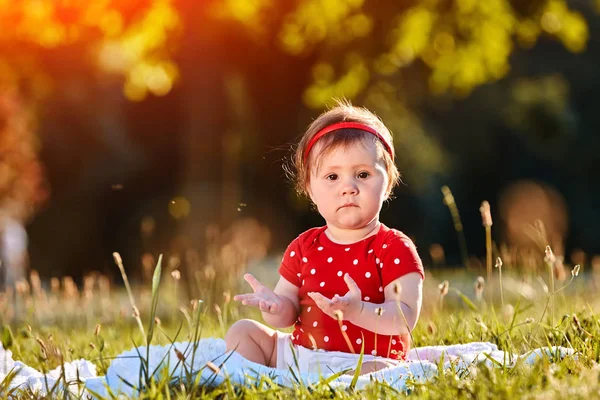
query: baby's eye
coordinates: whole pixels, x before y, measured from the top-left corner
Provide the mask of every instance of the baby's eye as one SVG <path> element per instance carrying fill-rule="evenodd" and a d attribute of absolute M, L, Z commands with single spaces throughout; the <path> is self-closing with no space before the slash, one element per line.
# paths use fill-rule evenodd
<path fill-rule="evenodd" d="M 337 180 L 338 177 L 337 174 L 331 174 L 326 177 L 327 180 L 331 180 L 332 181 Z"/>
<path fill-rule="evenodd" d="M 370 176 L 369 172 L 360 172 L 358 175 L 359 178 L 361 179 L 365 179 Z"/>

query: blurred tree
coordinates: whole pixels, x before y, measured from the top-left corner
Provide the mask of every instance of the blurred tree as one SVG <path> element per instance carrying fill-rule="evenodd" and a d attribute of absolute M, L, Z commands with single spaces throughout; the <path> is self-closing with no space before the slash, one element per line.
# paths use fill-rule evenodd
<path fill-rule="evenodd" d="M 410 166 L 413 171 L 411 182 L 417 188 L 427 181 L 422 177 L 448 170 L 448 162 L 439 145 L 422 124 L 417 111 L 434 95 L 450 94 L 461 98 L 467 96 L 477 87 L 504 78 L 510 69 L 510 57 L 516 47 L 531 48 L 542 35 L 558 39 L 570 52 L 584 52 L 588 39 L 588 25 L 580 12 L 569 8 L 569 0 L 535 0 L 526 2 L 513 0 L 435 0 L 398 2 L 393 1 L 343 0 L 300 0 L 292 3 L 272 2 L 264 0 L 227 0 L 214 3 L 214 14 L 220 18 L 240 23 L 256 43 L 269 42 L 274 37 L 280 50 L 301 60 L 310 60 L 309 81 L 302 94 L 307 107 L 319 109 L 330 103 L 332 98 L 342 96 L 359 101 L 378 112 L 394 132 L 399 152 L 406 156 L 400 159 L 401 168 Z M 419 151 L 403 152 L 405 148 Z"/>
<path fill-rule="evenodd" d="M 177 29 L 179 21 L 177 13 L 169 0 L 102 0 L 91 3 L 62 0 L 26 0 L 17 2 L 0 1 L 0 26 L 4 27 L 0 40 L 0 252 L 5 283 L 10 284 L 24 276 L 27 256 L 27 235 L 24 226 L 47 196 L 48 191 L 44 183 L 43 170 L 38 159 L 39 141 L 36 130 L 38 112 L 43 102 L 53 90 L 62 89 L 60 79 L 54 74 L 57 70 L 53 65 L 71 62 L 84 66 L 90 70 L 119 74 L 124 77 L 123 92 L 128 99 L 141 100 L 149 93 L 162 96 L 170 92 L 178 70 L 170 59 L 172 50 L 168 40 Z"/>
<path fill-rule="evenodd" d="M 126 127 L 122 120 L 108 122 L 102 129 L 120 138 L 139 130 L 139 148 L 158 137 L 174 134 L 180 154 L 161 153 L 148 161 L 157 164 L 180 157 L 185 181 L 197 183 L 195 198 L 188 196 L 193 219 L 228 224 L 240 214 L 235 211 L 240 203 L 248 204 L 244 211 L 255 214 L 257 205 L 264 208 L 264 214 L 282 225 L 275 204 L 286 200 L 261 201 L 281 190 L 281 171 L 264 160 L 265 150 L 290 139 L 304 128 L 308 120 L 334 96 L 346 96 L 379 112 L 396 136 L 401 170 L 411 166 L 410 182 L 415 189 L 424 178 L 446 169 L 448 154 L 431 134 L 431 123 L 419 114 L 431 101 L 432 93 L 442 98 L 465 97 L 478 87 L 505 77 L 510 68 L 509 59 L 517 47 L 531 48 L 542 35 L 559 40 L 570 52 L 584 51 L 588 38 L 588 26 L 580 13 L 572 9 L 568 0 L 485 0 L 427 0 L 423 1 L 309 0 L 284 1 L 252 0 L 208 0 L 200 2 L 184 0 L 99 0 L 91 5 L 67 0 L 28 0 L 16 2 L 0 1 L 0 24 L 5 29 L 0 41 L 0 88 L 15 86 L 25 106 L 35 117 L 45 109 L 62 112 L 64 107 L 86 121 L 92 116 L 102 123 L 126 108 L 89 83 L 110 73 L 123 78 L 122 90 L 125 98 L 137 101 L 148 99 L 143 108 L 126 110 L 134 125 Z M 88 96 L 72 96 L 76 101 L 40 106 L 49 93 L 80 93 L 85 86 Z M 119 164 L 101 159 L 93 173 L 107 175 L 106 168 L 119 168 Z M 76 156 L 86 158 L 81 148 L 86 138 L 76 141 L 69 137 Z M 89 194 L 86 212 L 95 212 L 97 198 Z M 162 96 L 174 92 L 168 102 L 153 101 L 148 94 Z M 85 81 L 69 80 L 71 72 L 84 74 Z M 189 237 L 203 237 L 204 228 L 199 226 Z M 99 184 L 88 176 L 81 177 L 90 186 Z M 297 99 L 302 99 L 311 110 L 302 110 Z M 82 133 L 88 132 L 93 121 L 81 126 Z M 127 148 L 120 150 L 123 157 L 133 158 Z M 514 118 L 517 125 L 526 126 L 525 119 Z M 77 118 L 71 116 L 57 123 L 66 124 Z M 173 91 L 178 79 L 186 82 Z M 157 117 L 164 112 L 173 119 Z M 266 170 L 272 179 L 262 179 Z M 157 120 L 170 126 L 158 127 Z M 182 126 L 169 125 L 174 120 Z M 87 223 L 78 213 L 75 217 Z"/>

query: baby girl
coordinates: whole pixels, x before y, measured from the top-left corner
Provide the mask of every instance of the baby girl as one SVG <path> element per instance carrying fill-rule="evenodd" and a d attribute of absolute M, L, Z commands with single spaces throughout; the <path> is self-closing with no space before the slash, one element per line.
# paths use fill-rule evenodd
<path fill-rule="evenodd" d="M 298 191 L 308 196 L 326 222 L 325 226 L 313 228 L 299 235 L 286 249 L 279 270 L 280 278 L 272 291 L 248 273 L 244 277 L 254 292 L 233 297 L 245 305 L 259 307 L 266 323 L 275 328 L 295 327 L 290 335 L 252 320 L 240 320 L 232 325 L 225 338 L 229 350 L 235 350 L 249 360 L 276 368 L 299 367 L 301 372 L 338 371 L 357 368 L 359 353 L 364 352 L 362 372 L 370 372 L 403 362 L 410 345 L 410 332 L 418 321 L 422 300 L 423 267 L 414 244 L 406 235 L 381 223 L 379 215 L 383 202 L 388 199 L 399 180 L 399 173 L 394 162 L 395 153 L 391 133 L 379 118 L 367 109 L 353 106 L 346 102 L 338 102 L 337 106 L 320 115 L 307 129 L 294 153 L 295 179 Z"/>

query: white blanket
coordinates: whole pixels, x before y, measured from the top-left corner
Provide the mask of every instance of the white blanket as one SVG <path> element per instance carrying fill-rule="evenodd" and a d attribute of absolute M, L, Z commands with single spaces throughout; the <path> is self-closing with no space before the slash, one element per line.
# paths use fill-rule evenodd
<path fill-rule="evenodd" d="M 232 383 L 250 384 L 262 375 L 266 375 L 281 386 L 293 386 L 300 379 L 307 386 L 335 373 L 324 371 L 323 375 L 307 374 L 299 376 L 288 370 L 275 369 L 251 362 L 234 352 L 225 353 L 225 343 L 222 339 L 208 338 L 197 342 L 195 348 L 191 342 L 179 342 L 171 346 L 150 346 L 150 371 L 156 371 L 157 378 L 166 373 L 173 377 L 187 378 L 186 370 L 195 372 L 200 384 L 215 386 L 221 384 L 228 376 Z M 13 361 L 11 352 L 0 345 L 0 383 L 13 370 L 18 371 L 8 388 L 28 388 L 43 396 L 58 382 L 57 387 L 63 388 L 65 380 L 71 392 L 80 396 L 85 389 L 87 395 L 107 397 L 110 391 L 113 395 L 123 394 L 129 396 L 136 395 L 140 374 L 140 354 L 146 358 L 146 346 L 121 353 L 109 366 L 106 376 L 97 376 L 95 367 L 90 361 L 82 359 L 64 364 L 64 371 L 59 367 L 45 374 L 18 361 Z M 482 361 L 490 365 L 500 365 L 512 366 L 519 361 L 530 364 L 540 357 L 547 356 L 554 360 L 574 355 L 574 350 L 562 347 L 548 347 L 536 349 L 521 355 L 512 354 L 500 350 L 492 343 L 475 342 L 464 344 L 420 347 L 410 350 L 407 362 L 399 366 L 388 368 L 359 377 L 356 387 L 360 389 L 374 380 L 383 381 L 400 391 L 406 391 L 411 380 L 423 381 L 433 377 L 437 373 L 440 360 L 444 368 L 466 369 Z M 349 386 L 353 376 L 342 375 L 330 382 L 331 386 Z M 84 383 L 77 386 L 77 378 Z M 179 359 L 175 348 L 180 352 Z M 133 384 L 135 389 L 125 382 Z M 183 368 L 182 357 L 185 363 Z"/>

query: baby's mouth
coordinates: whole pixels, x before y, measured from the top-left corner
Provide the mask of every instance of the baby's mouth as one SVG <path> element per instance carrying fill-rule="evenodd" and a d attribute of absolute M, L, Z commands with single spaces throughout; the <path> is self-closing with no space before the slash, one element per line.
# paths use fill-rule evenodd
<path fill-rule="evenodd" d="M 338 210 L 346 208 L 348 208 L 359 207 L 356 204 L 352 203 L 347 203 L 345 204 L 338 209 Z"/>

